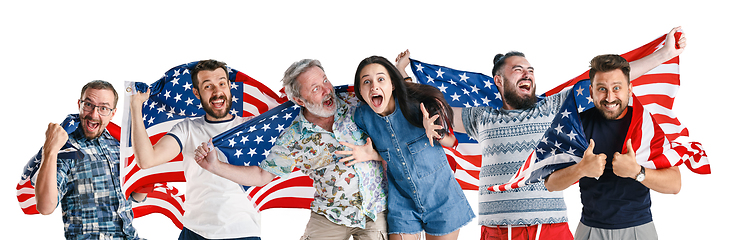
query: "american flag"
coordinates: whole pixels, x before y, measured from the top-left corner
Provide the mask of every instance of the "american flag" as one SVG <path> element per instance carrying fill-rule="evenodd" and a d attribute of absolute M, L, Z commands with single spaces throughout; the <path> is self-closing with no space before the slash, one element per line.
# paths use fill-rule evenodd
<path fill-rule="evenodd" d="M 589 80 L 584 80 L 575 84 L 571 95 L 567 98 L 560 111 L 555 117 L 550 127 L 534 150 L 520 169 L 507 183 L 488 187 L 489 191 L 503 191 L 518 188 L 530 184 L 542 181 L 554 171 L 573 165 L 580 161 L 588 145 L 588 141 L 584 134 L 579 113 L 594 107 L 592 100 L 589 96 Z M 632 113 L 631 124 L 624 141 L 631 139 L 637 162 L 644 167 L 652 169 L 658 169 L 685 164 L 693 172 L 700 174 L 709 174 L 710 170 L 707 156 L 700 143 L 696 142 L 675 142 L 669 141 L 666 135 L 649 112 L 645 110 L 639 99 L 634 96 L 629 106 L 632 106 Z M 625 145 L 622 152 L 627 152 Z"/>
<path fill-rule="evenodd" d="M 435 86 L 442 92 L 450 105 L 456 107 L 490 106 L 494 108 L 500 108 L 503 102 L 492 78 L 480 73 L 457 70 L 442 66 L 429 64 L 410 58 L 411 69 L 418 82 Z M 688 137 L 688 129 L 682 124 L 671 110 L 680 83 L 679 72 L 679 58 L 675 57 L 632 81 L 635 96 L 658 124 L 668 140 L 674 141 L 681 137 Z M 456 149 L 446 148 L 445 149 L 458 181 L 464 190 L 477 190 L 482 158 L 482 151 L 476 141 L 461 133 L 456 133 L 459 143 Z M 665 35 L 622 55 L 627 61 L 634 61 L 642 58 L 656 51 L 665 44 Z M 567 88 L 571 88 L 580 81 L 589 78 L 589 70 L 582 74 L 556 87 L 541 95 L 538 99 L 558 93 Z M 700 169 L 708 169 L 708 164 L 697 163 L 702 166 L 692 167 L 693 171 L 705 171 Z M 699 147 L 696 151 L 703 153 L 698 144 L 692 145 L 687 144 L 683 146 Z M 681 33 L 676 34 L 677 39 Z"/>
<path fill-rule="evenodd" d="M 281 97 L 264 85 L 243 73 L 231 68 L 227 68 L 231 82 L 232 102 L 231 114 L 242 116 L 258 116 L 251 120 L 213 138 L 214 145 L 225 153 L 230 163 L 239 165 L 256 164 L 265 158 L 267 152 L 272 145 L 271 139 L 279 135 L 279 126 L 288 127 L 292 119 L 280 115 L 287 104 L 291 104 L 285 97 Z M 123 120 L 121 143 L 121 152 L 124 166 L 122 170 L 123 182 L 123 189 L 128 195 L 136 189 L 146 186 L 153 186 L 147 200 L 134 206 L 135 216 L 139 217 L 153 213 L 160 213 L 170 218 L 178 227 L 183 228 L 180 219 L 184 212 L 182 205 L 186 197 L 170 182 L 185 182 L 181 154 L 169 162 L 149 169 L 140 169 L 135 163 L 131 145 L 129 112 L 125 113 Z M 143 83 L 127 82 L 125 94 L 130 95 L 151 88 L 150 98 L 143 104 L 143 119 L 153 145 L 177 123 L 188 117 L 200 117 L 205 115 L 199 101 L 192 93 L 192 84 L 189 69 L 195 66 L 197 61 L 171 68 L 157 81 L 150 85 Z M 308 208 L 313 196 L 312 181 L 309 177 L 295 173 L 285 178 L 277 178 L 267 185 L 260 187 L 242 186 L 242 190 L 246 192 L 259 210 L 271 208 Z M 293 117 L 298 114 L 297 109 L 291 108 L 289 114 Z M 129 97 L 125 102 L 125 109 L 129 109 Z M 278 121 L 268 121 L 276 117 Z M 237 141 L 232 145 L 235 137 Z"/>
<path fill-rule="evenodd" d="M 34 187 L 31 183 L 31 180 L 38 170 L 42 159 L 42 147 L 29 161 L 24 168 L 21 178 L 16 188 L 16 195 L 22 211 L 26 214 L 39 214 L 36 208 L 36 205 Z M 68 141 L 61 149 L 58 154 L 58 159 L 82 159 L 84 154 L 74 147 Z M 77 129 L 79 121 L 79 117 L 78 114 L 71 114 L 59 125 L 62 126 L 67 133 L 71 133 Z M 118 138 L 119 134 L 119 127 L 110 123 L 107 128 L 113 136 Z"/>

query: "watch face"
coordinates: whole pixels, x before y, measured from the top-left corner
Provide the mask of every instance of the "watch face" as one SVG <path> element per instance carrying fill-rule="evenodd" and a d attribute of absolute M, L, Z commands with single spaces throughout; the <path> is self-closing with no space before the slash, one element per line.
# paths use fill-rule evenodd
<path fill-rule="evenodd" d="M 642 182 L 645 178 L 645 174 L 642 173 L 638 175 L 637 174 L 636 179 L 637 181 Z"/>
<path fill-rule="evenodd" d="M 636 180 L 639 182 L 642 182 L 645 178 L 645 168 L 641 166 L 641 170 L 639 174 L 636 176 Z"/>

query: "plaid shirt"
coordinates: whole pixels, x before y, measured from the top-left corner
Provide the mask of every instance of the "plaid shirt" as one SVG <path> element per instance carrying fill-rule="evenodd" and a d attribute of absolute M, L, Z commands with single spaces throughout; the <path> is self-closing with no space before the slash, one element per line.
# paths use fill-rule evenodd
<path fill-rule="evenodd" d="M 83 135 L 82 128 L 76 130 L 69 135 L 69 142 L 81 152 L 77 159 L 57 159 L 57 174 L 58 198 L 62 208 L 66 239 L 140 239 L 132 225 L 133 215 L 131 201 L 126 199 L 122 191 L 120 179 L 120 161 L 119 142 L 115 139 L 105 130 L 101 136 L 90 140 Z"/>

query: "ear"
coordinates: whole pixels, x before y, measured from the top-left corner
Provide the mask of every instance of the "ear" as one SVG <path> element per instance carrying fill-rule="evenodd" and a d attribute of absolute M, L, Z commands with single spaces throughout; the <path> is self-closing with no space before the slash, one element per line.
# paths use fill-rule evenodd
<path fill-rule="evenodd" d="M 197 88 L 196 87 L 192 87 L 191 89 L 195 97 L 200 100 L 201 98 Z"/>
<path fill-rule="evenodd" d="M 304 106 L 305 104 L 303 100 L 299 98 L 295 97 L 292 98 L 293 102 L 294 102 L 298 105 L 300 106 Z"/>
<path fill-rule="evenodd" d="M 111 120 L 115 115 L 117 110 L 117 109 L 118 108 L 114 108 L 111 112 L 110 116 L 109 116 Z"/>
<path fill-rule="evenodd" d="M 495 77 L 494 75 L 494 82 L 496 86 L 499 90 L 499 92 L 501 92 L 503 88 L 503 80 L 501 76 L 500 75 L 496 75 Z"/>

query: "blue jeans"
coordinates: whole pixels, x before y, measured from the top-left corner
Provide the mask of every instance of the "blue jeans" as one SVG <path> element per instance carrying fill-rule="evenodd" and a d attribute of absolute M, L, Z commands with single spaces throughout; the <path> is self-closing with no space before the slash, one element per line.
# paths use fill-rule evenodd
<path fill-rule="evenodd" d="M 178 240 L 207 240 L 207 239 L 195 233 L 184 227 L 180 234 L 178 238 Z M 230 240 L 261 240 L 261 238 L 259 237 L 246 237 L 242 238 L 233 238 Z"/>

